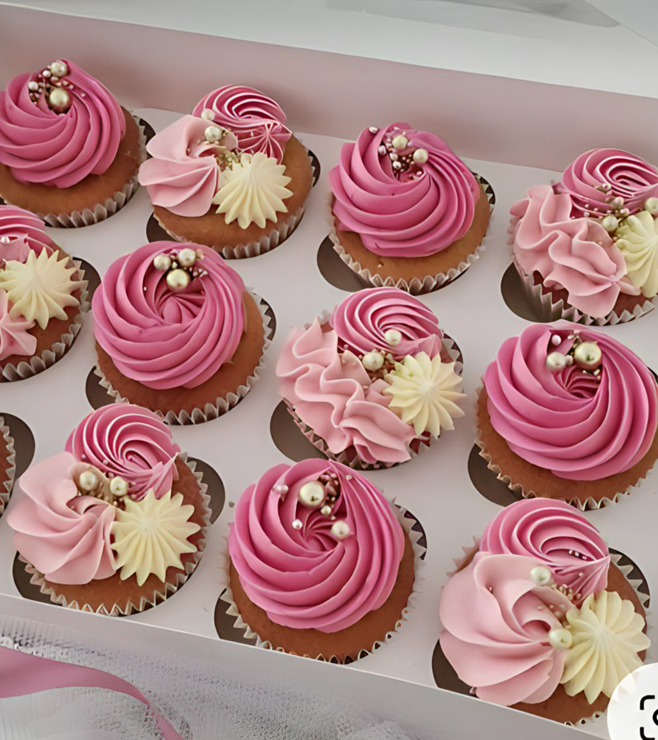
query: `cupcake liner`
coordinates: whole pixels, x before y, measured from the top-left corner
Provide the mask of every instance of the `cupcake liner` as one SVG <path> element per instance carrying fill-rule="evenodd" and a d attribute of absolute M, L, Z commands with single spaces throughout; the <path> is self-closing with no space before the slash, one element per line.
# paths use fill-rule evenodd
<path fill-rule="evenodd" d="M 568 304 L 562 298 L 556 301 L 550 291 L 541 284 L 535 284 L 533 276 L 526 274 L 514 258 L 513 263 L 517 271 L 522 283 L 526 299 L 541 321 L 548 323 L 562 319 L 588 326 L 612 326 L 622 323 L 626 323 L 642 316 L 653 310 L 654 305 L 650 299 L 646 299 L 643 304 L 635 306 L 632 312 L 625 309 L 620 314 L 613 310 L 607 316 L 596 318 L 588 315 Z M 514 244 L 514 232 L 520 217 L 512 217 L 508 231 L 508 244 L 513 250 Z"/>
<path fill-rule="evenodd" d="M 293 406 L 287 399 L 283 399 L 288 411 L 296 425 L 305 437 L 327 458 L 341 463 L 353 469 L 361 471 L 387 469 L 404 463 L 387 463 L 383 462 L 367 463 L 357 456 L 352 458 L 345 452 L 335 454 L 330 451 L 324 439 L 315 433 L 313 429 L 304 422 L 298 415 Z M 455 363 L 455 372 L 461 376 L 463 372 L 463 359 L 461 351 L 452 338 L 444 333 L 443 338 L 443 345 L 450 357 Z M 428 437 L 415 437 L 407 447 L 411 460 L 426 451 L 438 438 Z M 319 314 L 317 318 L 323 326 L 329 321 L 333 312 L 325 310 Z M 311 324 L 306 324 L 307 329 Z"/>
<path fill-rule="evenodd" d="M 271 319 L 267 312 L 269 306 L 257 295 L 252 291 L 248 291 L 257 304 L 262 318 L 265 336 L 262 353 L 259 362 L 244 384 L 238 387 L 237 391 L 228 393 L 226 397 L 215 399 L 214 403 L 207 402 L 202 408 L 196 407 L 190 412 L 183 410 L 177 414 L 168 410 L 153 410 L 167 423 L 173 425 L 199 424 L 217 418 L 226 413 L 243 399 L 260 377 L 265 367 L 265 355 L 272 342 L 273 330 L 270 325 Z M 131 403 L 130 399 L 123 397 L 111 384 L 97 364 L 93 370 L 99 379 L 99 383 L 114 400 L 119 403 Z"/>
<path fill-rule="evenodd" d="M 0 433 L 8 453 L 7 458 L 9 465 L 6 472 L 6 479 L 0 489 L 0 515 L 2 514 L 9 500 L 12 490 L 14 482 L 16 470 L 16 457 L 13 439 L 9 427 L 4 423 L 4 418 L 0 416 Z"/>
<path fill-rule="evenodd" d="M 316 655 L 312 659 L 338 664 L 348 664 L 367 656 L 392 640 L 409 616 L 416 604 L 419 592 L 418 583 L 423 579 L 419 577 L 426 553 L 426 547 L 420 543 L 423 533 L 412 528 L 420 522 L 412 513 L 392 500 L 393 508 L 399 521 L 409 538 L 414 552 L 414 585 L 406 606 L 403 610 L 393 630 L 387 633 L 383 641 L 377 640 L 368 648 L 361 649 L 356 657 L 346 656 L 342 659 L 335 655 L 328 656 L 321 654 Z M 243 620 L 235 603 L 229 581 L 228 571 L 230 564 L 230 559 L 227 553 L 224 557 L 224 568 L 226 579 L 226 586 L 218 598 L 228 605 L 225 613 L 234 618 L 234 627 L 243 632 L 246 640 L 254 640 L 257 647 L 273 650 L 280 652 L 287 652 L 282 648 L 275 648 L 270 641 L 264 640 Z M 227 540 L 223 552 L 228 553 Z"/>
<path fill-rule="evenodd" d="M 491 454 L 487 451 L 481 430 L 477 426 L 475 443 L 479 449 L 479 454 L 487 463 L 488 469 L 495 473 L 497 478 L 504 483 L 515 494 L 522 498 L 541 498 L 542 496 L 534 491 L 525 489 L 522 485 L 513 481 L 509 475 L 503 474 L 499 466 L 494 463 Z M 571 498 L 560 499 L 582 511 L 602 508 L 619 502 L 623 496 L 629 496 L 634 488 L 638 487 L 648 474 L 652 468 L 650 468 L 645 475 L 641 476 L 636 483 L 624 490 L 616 493 L 612 498 L 604 497 L 598 502 L 589 496 L 584 502 L 575 497 Z M 482 390 L 482 386 L 477 391 L 478 398 Z"/>
<path fill-rule="evenodd" d="M 176 579 L 174 583 L 165 583 L 151 595 L 141 597 L 138 603 L 128 601 L 125 608 L 115 604 L 110 608 L 103 605 L 97 609 L 88 604 L 81 604 L 75 600 L 69 602 L 64 595 L 56 593 L 54 589 L 47 584 L 45 576 L 19 554 L 18 558 L 25 566 L 26 572 L 31 575 L 30 583 L 39 588 L 41 593 L 47 595 L 53 603 L 69 608 L 91 613 L 96 613 L 108 616 L 128 616 L 132 614 L 141 612 L 164 601 L 181 587 L 196 568 L 206 547 L 207 535 L 211 517 L 210 498 L 207 494 L 207 485 L 202 481 L 203 476 L 201 472 L 196 470 L 196 461 L 188 458 L 187 453 L 178 453 L 181 459 L 193 473 L 199 485 L 202 502 L 204 507 L 203 518 L 202 536 L 198 543 L 197 550 L 185 565 L 185 571 L 176 573 Z"/>
<path fill-rule="evenodd" d="M 302 205 L 284 221 L 276 223 L 268 234 L 263 235 L 257 240 L 233 246 L 225 246 L 219 249 L 213 246 L 224 259 L 242 259 L 254 257 L 268 252 L 275 248 L 289 237 L 300 223 L 306 208 Z M 154 213 L 154 217 L 160 226 L 170 237 L 176 241 L 185 243 L 189 241 L 188 237 L 178 235 L 166 226 Z M 317 167 L 307 148 L 308 157 L 314 174 L 314 184 L 315 186 Z"/>
<path fill-rule="evenodd" d="M 82 326 L 83 316 L 90 308 L 90 304 L 88 296 L 88 282 L 84 277 L 84 271 L 79 261 L 69 258 L 76 270 L 71 279 L 82 281 L 79 312 L 72 320 L 67 331 L 60 337 L 59 341 L 53 344 L 50 348 L 43 351 L 40 355 L 36 355 L 28 360 L 22 360 L 16 365 L 9 363 L 2 368 L 2 377 L 7 381 L 21 380 L 38 374 L 54 364 L 65 355 L 72 345 Z"/>
<path fill-rule="evenodd" d="M 633 590 L 645 611 L 646 615 L 645 623 L 647 634 L 651 631 L 650 624 L 650 613 L 648 606 L 651 598 L 650 594 L 639 589 L 643 586 L 648 588 L 648 584 L 643 574 L 643 578 L 632 578 L 631 574 L 635 566 L 629 558 L 622 553 L 610 550 L 611 561 L 621 572 Z M 465 565 L 479 549 L 479 538 L 474 536 L 472 545 L 462 547 L 463 554 L 453 559 L 454 569 L 446 574 L 448 580 Z M 582 718 L 574 723 L 564 721 L 564 725 L 572 727 L 584 727 L 604 716 L 605 712 L 596 712 L 592 715 Z M 472 689 L 469 695 L 473 695 Z M 436 681 L 438 686 L 440 682 Z"/>
<path fill-rule="evenodd" d="M 55 214 L 38 212 L 37 215 L 44 220 L 46 224 L 52 227 L 73 228 L 88 226 L 103 221 L 120 210 L 132 197 L 139 187 L 137 171 L 132 178 L 126 183 L 120 191 L 115 192 L 111 198 L 107 198 L 103 203 L 98 203 L 92 208 L 86 208 L 81 211 L 75 210 L 68 213 Z M 146 159 L 146 138 L 144 124 L 134 113 L 133 117 L 138 126 L 140 137 L 140 163 Z M 7 204 L 12 203 L 2 196 Z"/>
<path fill-rule="evenodd" d="M 491 238 L 487 233 L 482 241 L 471 254 L 467 255 L 466 259 L 444 273 L 440 273 L 425 276 L 421 278 L 414 277 L 410 282 L 400 278 L 384 277 L 364 267 L 347 252 L 341 243 L 336 228 L 333 213 L 330 207 L 330 219 L 331 226 L 329 236 L 335 250 L 345 264 L 366 282 L 375 287 L 395 287 L 415 295 L 429 293 L 453 281 L 467 270 L 482 254 Z M 495 194 L 489 182 L 479 174 L 473 173 L 478 182 L 482 185 L 489 203 L 491 212 L 493 213 L 495 201 Z"/>

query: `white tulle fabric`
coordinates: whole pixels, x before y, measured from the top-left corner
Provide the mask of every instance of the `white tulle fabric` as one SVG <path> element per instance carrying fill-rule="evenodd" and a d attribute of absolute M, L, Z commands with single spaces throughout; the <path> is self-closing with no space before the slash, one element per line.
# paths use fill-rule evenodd
<path fill-rule="evenodd" d="M 219 737 L 234 740 L 308 740 L 311 727 L 313 740 L 422 740 L 405 732 L 392 722 L 379 720 L 345 701 L 310 688 L 303 696 L 284 688 L 272 688 L 256 683 L 243 683 L 232 674 L 231 666 L 151 654 L 138 646 L 125 644 L 110 636 L 101 642 L 85 633 L 0 616 L 0 645 L 27 650 L 43 657 L 89 666 L 110 672 L 133 683 L 156 705 L 185 740 L 206 740 Z M 98 689 L 56 689 L 27 697 L 0 699 L 0 739 L 5 740 L 116 740 L 123 737 L 132 740 L 159 740 L 153 721 L 140 702 L 117 693 Z"/>

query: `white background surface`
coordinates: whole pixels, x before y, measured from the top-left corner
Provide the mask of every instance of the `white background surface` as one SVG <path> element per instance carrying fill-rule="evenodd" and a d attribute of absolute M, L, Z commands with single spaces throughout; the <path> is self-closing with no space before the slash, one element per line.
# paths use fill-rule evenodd
<path fill-rule="evenodd" d="M 296 58 L 310 63 L 282 71 L 281 60 L 292 51 L 221 41 L 236 53 L 225 55 L 199 37 L 26 13 L 0 8 L 0 84 L 32 65 L 35 41 L 41 55 L 58 56 L 62 47 L 159 129 L 176 115 L 140 108 L 140 101 L 164 100 L 171 109 L 189 110 L 206 89 L 235 81 L 238 70 L 279 99 L 290 114 L 291 127 L 316 132 L 302 134 L 303 141 L 318 154 L 323 168 L 321 181 L 312 192 L 303 223 L 289 240 L 266 256 L 231 262 L 249 285 L 272 305 L 279 325 L 264 377 L 246 399 L 226 416 L 198 427 L 173 428 L 174 437 L 184 450 L 216 467 L 223 479 L 231 502 L 265 469 L 284 460 L 269 436 L 269 419 L 279 399 L 273 367 L 287 330 L 336 305 L 346 294 L 327 283 L 316 268 L 317 249 L 327 233 L 328 171 L 336 162 L 342 139 L 326 135 L 328 119 L 348 137 L 367 124 L 385 124 L 403 115 L 444 135 L 460 154 L 493 153 L 467 162 L 491 182 L 498 198 L 484 256 L 457 283 L 422 299 L 435 311 L 443 328 L 458 342 L 464 354 L 468 415 L 427 454 L 403 466 L 367 475 L 420 519 L 428 535 L 428 556 L 418 584 L 420 592 L 409 622 L 386 648 L 346 669 L 295 661 L 297 674 L 317 677 L 319 670 L 359 672 L 366 688 L 370 672 L 432 687 L 431 654 L 440 630 L 437 613 L 440 588 L 462 546 L 480 534 L 497 509 L 473 488 L 466 467 L 474 436 L 474 399 L 481 375 L 502 341 L 528 324 L 508 310 L 500 293 L 500 280 L 511 259 L 506 237 L 508 208 L 533 184 L 549 181 L 582 148 L 609 141 L 658 162 L 653 124 L 657 101 L 596 93 L 591 97 L 574 89 L 518 83 L 525 90 L 513 117 L 499 91 L 512 89 L 510 81 L 473 75 L 471 87 L 460 87 L 461 74 L 423 69 L 424 81 L 434 77 L 456 96 L 426 96 L 427 89 L 401 65 L 358 61 L 375 76 L 380 68 L 407 85 L 397 98 L 386 96 L 386 85 L 371 85 L 376 76 L 353 81 L 344 90 L 342 107 L 336 97 L 314 98 L 314 82 L 334 97 L 341 92 L 337 74 L 350 68 L 348 58 L 300 53 Z M 94 360 L 91 316 L 69 354 L 40 377 L 0 387 L 0 410 L 22 417 L 36 434 L 36 461 L 60 451 L 70 430 L 90 411 L 83 385 Z M 167 627 L 212 639 L 213 651 L 228 658 L 252 649 L 221 643 L 214 634 L 213 613 L 223 577 L 221 558 L 232 510 L 228 505 L 211 530 L 207 551 L 195 575 L 176 596 L 155 609 L 129 619 L 113 620 L 107 628 L 132 634 L 130 622 Z M 658 563 L 654 554 L 654 523 L 658 518 L 657 477 L 654 472 L 635 494 L 614 507 L 588 515 L 612 546 L 623 551 L 640 564 L 654 592 L 658 586 Z M 140 191 L 124 210 L 106 222 L 80 230 L 55 230 L 52 235 L 67 251 L 92 263 L 102 274 L 115 258 L 143 244 L 150 208 L 146 191 Z M 465 715 L 462 700 L 446 699 L 442 692 L 433 691 L 444 727 L 463 728 L 462 737 L 469 737 L 469 728 L 492 726 L 504 737 L 527 727 L 527 717 L 479 704 Z M 658 369 L 657 311 L 634 323 L 606 330 L 634 349 L 649 364 Z M 0 595 L 17 596 L 10 571 L 14 555 L 6 519 L 0 519 Z M 60 608 L 33 607 L 40 618 L 79 619 Z M 562 729 L 532 719 L 537 734 L 558 738 Z M 487 92 L 487 123 L 477 116 L 479 99 L 472 91 Z M 552 165 L 553 171 L 520 165 L 538 157 Z M 287 656 L 269 655 L 267 665 L 290 666 Z M 359 100 L 356 83 L 373 87 L 368 100 Z M 185 21 L 203 25 L 203 15 L 193 11 Z M 555 135 L 554 123 L 579 113 Z M 606 113 L 590 122 L 592 109 Z M 286 86 L 286 75 L 294 76 L 295 87 Z M 588 101 L 579 112 L 574 103 Z M 124 11 L 123 2 L 111 7 Z"/>

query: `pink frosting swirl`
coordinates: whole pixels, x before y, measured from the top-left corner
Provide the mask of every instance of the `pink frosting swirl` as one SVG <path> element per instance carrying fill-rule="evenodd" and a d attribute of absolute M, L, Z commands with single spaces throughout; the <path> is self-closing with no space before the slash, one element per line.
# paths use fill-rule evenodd
<path fill-rule="evenodd" d="M 556 194 L 550 185 L 540 185 L 529 188 L 527 197 L 511 207 L 514 256 L 524 273 L 530 276 L 538 271 L 547 287 L 564 288 L 568 293 L 569 303 L 586 314 L 596 317 L 603 317 L 612 312 L 620 292 L 638 295 L 639 291 L 625 278 L 627 271 L 624 257 L 600 222 L 583 217 L 572 218 L 572 197 L 566 193 Z"/>
<path fill-rule="evenodd" d="M 618 149 L 603 148 L 588 151 L 580 155 L 568 166 L 556 188 L 558 192 L 565 192 L 571 195 L 573 204 L 572 215 L 579 217 L 590 213 L 594 217 L 602 217 L 611 209 L 610 202 L 614 197 L 621 197 L 631 214 L 643 210 L 645 201 L 649 198 L 658 196 L 658 170 L 647 162 L 636 156 Z M 600 190 L 600 186 L 607 186 L 605 191 Z"/>
<path fill-rule="evenodd" d="M 658 425 L 658 387 L 650 371 L 636 355 L 610 336 L 587 329 L 578 329 L 582 341 L 597 342 L 602 352 L 600 381 L 592 374 L 580 370 L 575 363 L 554 374 L 546 366 L 547 354 L 556 351 L 566 355 L 572 346 L 574 326 L 563 322 L 554 326 L 536 324 L 526 328 L 520 336 L 505 340 L 495 361 L 488 366 L 484 379 L 488 400 L 488 410 L 493 427 L 507 442 L 512 451 L 530 463 L 551 471 L 559 477 L 571 480 L 596 480 L 628 470 L 641 460 L 648 451 L 654 439 Z"/>
<path fill-rule="evenodd" d="M 366 614 L 382 606 L 393 589 L 404 550 L 404 534 L 390 504 L 366 478 L 339 463 L 310 459 L 291 466 L 279 465 L 267 471 L 256 484 L 249 487 L 239 499 L 229 537 L 229 553 L 243 588 L 251 601 L 266 611 L 269 618 L 278 624 L 298 629 L 316 629 L 326 633 L 336 632 L 357 623 Z M 325 473 L 334 474 L 338 482 L 338 496 L 332 508 L 337 520 L 347 522 L 351 535 L 339 541 L 330 533 L 334 522 L 318 510 L 305 507 L 298 500 L 299 491 L 305 483 L 318 480 Z M 303 524 L 299 530 L 291 525 L 296 518 Z M 284 487 L 284 495 L 275 486 Z"/>
<path fill-rule="evenodd" d="M 360 356 L 374 349 L 390 352 L 396 360 L 425 351 L 431 358 L 440 353 L 442 346 L 442 333 L 438 326 L 438 320 L 431 310 L 415 297 L 404 291 L 391 287 L 380 287 L 360 290 L 352 294 L 335 309 L 330 322 L 332 327 L 336 331 L 342 349 L 347 349 Z M 401 335 L 401 341 L 395 347 L 387 342 L 385 335 L 390 329 L 397 330 Z"/>
<path fill-rule="evenodd" d="M 308 328 L 294 328 L 284 346 L 276 367 L 282 397 L 293 407 L 296 414 L 324 440 L 332 454 L 336 455 L 353 448 L 361 459 L 370 465 L 377 462 L 396 463 L 410 459 L 409 444 L 414 437 L 413 427 L 402 421 L 388 406 L 389 399 L 381 393 L 387 384 L 382 380 L 372 380 L 357 357 L 349 351 L 341 353 L 338 348 L 338 335 L 327 324 L 323 327 L 317 318 Z"/>
<path fill-rule="evenodd" d="M 246 288 L 239 275 L 211 248 L 192 244 L 181 244 L 173 246 L 171 242 L 152 242 L 118 259 L 110 266 L 92 301 L 96 340 L 124 375 L 152 388 L 160 389 L 197 387 L 213 376 L 224 363 L 231 360 L 241 339 L 245 323 L 244 293 Z M 196 265 L 203 273 L 192 280 L 186 289 L 174 293 L 167 284 L 165 273 L 154 268 L 153 261 L 158 254 L 176 254 L 183 248 L 192 248 L 201 256 Z"/>
<path fill-rule="evenodd" d="M 0 289 L 0 362 L 14 355 L 27 356 L 33 356 L 37 346 L 37 338 L 28 331 L 34 327 L 35 322 L 26 320 L 22 315 L 13 317 L 10 313 L 10 307 L 7 292 Z"/>
<path fill-rule="evenodd" d="M 189 217 L 202 216 L 208 212 L 219 185 L 220 168 L 214 154 L 217 147 L 205 140 L 204 133 L 210 124 L 207 120 L 190 116 L 184 116 L 157 134 L 147 145 L 147 151 L 152 156 L 139 167 L 139 184 L 146 186 L 152 203 L 157 206 L 161 206 L 178 215 Z"/>
<path fill-rule="evenodd" d="M 49 253 L 55 248 L 55 244 L 46 233 L 44 223 L 35 215 L 30 212 L 18 207 L 9 205 L 0 205 L 0 260 L 5 261 L 15 260 L 23 262 L 27 259 L 30 249 L 38 254 L 45 248 Z"/>
<path fill-rule="evenodd" d="M 115 560 L 110 544 L 110 532 L 114 516 L 114 507 L 93 496 L 79 495 L 71 472 L 78 461 L 69 453 L 64 452 L 44 460 L 28 469 L 18 481 L 21 496 L 12 506 L 7 516 L 8 522 L 14 531 L 13 543 L 19 553 L 51 582 L 65 584 L 84 584 L 96 579 L 108 578 L 115 573 Z"/>
<path fill-rule="evenodd" d="M 470 565 L 450 578 L 443 590 L 440 603 L 440 618 L 444 629 L 440 637 L 441 648 L 462 681 L 475 688 L 477 696 L 486 701 L 507 706 L 522 702 L 539 703 L 548 699 L 555 691 L 561 678 L 567 651 L 553 648 L 548 639 L 549 631 L 563 627 L 557 615 L 562 617 L 573 606 L 568 598 L 554 588 L 537 586 L 529 577 L 533 568 L 542 564 L 539 560 L 522 556 L 478 553 Z"/>
<path fill-rule="evenodd" d="M 142 498 L 152 488 L 157 499 L 172 489 L 173 480 L 177 477 L 175 460 L 181 448 L 174 442 L 169 428 L 155 413 L 135 405 L 124 403 L 103 406 L 90 414 L 71 432 L 66 445 L 66 451 L 71 453 L 78 461 L 92 465 L 109 477 L 119 476 L 128 482 L 128 494 L 137 501 Z"/>
<path fill-rule="evenodd" d="M 0 92 L 0 163 L 9 167 L 14 178 L 22 183 L 37 183 L 64 188 L 74 185 L 90 175 L 103 175 L 114 161 L 126 127 L 123 111 L 113 96 L 101 83 L 72 62 L 62 59 L 68 68 L 68 73 L 61 81 L 71 98 L 71 105 L 65 113 L 56 113 L 49 107 L 44 94 L 40 92 L 35 103 L 31 98 L 28 83 L 43 81 L 42 73 L 23 74 L 13 79 L 5 91 Z"/>
<path fill-rule="evenodd" d="M 540 561 L 551 570 L 555 582 L 573 593 L 573 601 L 579 605 L 591 594 L 605 590 L 607 586 L 610 555 L 607 547 L 597 529 L 575 508 L 564 502 L 540 498 L 520 500 L 503 509 L 489 524 L 479 543 L 480 551 L 495 554 L 507 554 L 527 556 Z"/>
<path fill-rule="evenodd" d="M 239 150 L 252 153 L 261 152 L 281 162 L 285 145 L 291 136 L 291 132 L 285 125 L 286 117 L 283 111 L 275 101 L 259 91 L 249 87 L 233 85 L 219 88 L 207 94 L 194 108 L 193 115 L 199 117 L 204 110 L 211 110 L 214 114 L 213 122 L 228 129 L 237 137 Z"/>
<path fill-rule="evenodd" d="M 425 132 L 412 130 L 406 123 L 397 123 L 375 133 L 366 128 L 355 143 L 347 143 L 342 148 L 339 163 L 330 173 L 329 178 L 335 200 L 333 209 L 340 228 L 358 233 L 367 249 L 376 254 L 391 257 L 421 257 L 434 254 L 448 247 L 465 234 L 472 224 L 475 207 L 480 195 L 479 185 L 467 167 L 438 136 Z M 397 133 L 396 127 L 405 133 L 410 144 L 400 154 L 423 148 L 428 154 L 427 161 L 398 175 L 388 155 L 378 152 L 385 137 Z"/>

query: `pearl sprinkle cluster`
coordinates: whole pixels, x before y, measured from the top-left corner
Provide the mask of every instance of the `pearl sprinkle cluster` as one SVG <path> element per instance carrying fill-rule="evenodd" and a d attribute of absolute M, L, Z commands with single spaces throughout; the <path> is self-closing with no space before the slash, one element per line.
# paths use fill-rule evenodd
<path fill-rule="evenodd" d="M 378 150 L 380 156 L 389 158 L 395 174 L 399 176 L 403 173 L 409 173 L 410 177 L 419 178 L 424 174 L 421 165 L 427 162 L 429 155 L 426 149 L 420 148 L 415 148 L 409 139 L 406 131 L 402 131 L 396 126 L 392 131 L 385 134 Z M 378 131 L 377 127 L 369 127 L 369 131 L 375 135 Z"/>
<path fill-rule="evenodd" d="M 61 60 L 57 60 L 41 71 L 36 75 L 36 79 L 31 79 L 28 83 L 29 96 L 32 103 L 36 106 L 43 95 L 51 110 L 58 114 L 67 113 L 72 103 L 71 93 L 74 88 L 71 82 L 65 78 L 69 71 L 67 64 Z M 82 90 L 77 93 L 82 97 L 86 95 Z"/>
<path fill-rule="evenodd" d="M 535 566 L 530 573 L 530 578 L 538 587 L 550 587 L 561 593 L 572 601 L 576 598 L 580 598 L 580 594 L 576 595 L 572 590 L 562 585 L 559 586 L 554 583 L 551 571 L 546 566 Z M 551 630 L 548 634 L 548 640 L 552 647 L 559 649 L 569 649 L 573 644 L 573 637 L 570 631 L 564 627 Z M 558 619 L 562 620 L 566 617 L 565 612 L 558 607 L 552 604 L 548 607 Z M 544 609 L 544 607 L 539 607 L 539 609 Z"/>
<path fill-rule="evenodd" d="M 207 275 L 207 271 L 198 267 L 197 262 L 203 258 L 202 252 L 186 247 L 179 251 L 173 250 L 171 252 L 158 254 L 152 262 L 155 269 L 166 273 L 166 282 L 170 289 L 175 292 L 181 291 L 188 287 L 192 279 Z"/>
<path fill-rule="evenodd" d="M 91 468 L 80 473 L 78 477 L 77 484 L 79 491 L 79 495 L 85 495 L 92 496 L 116 507 L 123 503 L 121 499 L 127 495 L 129 491 L 129 484 L 123 477 L 108 475 L 109 479 L 99 471 L 95 472 Z"/>
<path fill-rule="evenodd" d="M 575 330 L 568 338 L 574 341 L 567 355 L 557 351 L 549 353 L 546 360 L 546 366 L 553 373 L 557 373 L 574 364 L 582 370 L 600 378 L 602 359 L 602 351 L 596 342 L 582 340 L 579 330 Z M 562 340 L 559 335 L 554 335 L 550 341 L 555 345 L 561 344 Z"/>
<path fill-rule="evenodd" d="M 395 360 L 392 354 L 384 352 L 380 350 L 373 349 L 361 357 L 361 361 L 365 369 L 372 374 L 378 374 L 382 377 L 395 367 Z M 400 344 L 402 340 L 402 335 L 397 329 L 388 329 L 385 334 L 384 337 L 389 346 L 394 347 Z"/>
<path fill-rule="evenodd" d="M 337 474 L 331 470 L 320 475 L 318 480 L 308 481 L 301 486 L 297 494 L 299 503 L 306 508 L 315 510 L 319 509 L 322 516 L 333 522 L 331 529 L 332 536 L 339 541 L 349 537 L 352 533 L 348 523 L 337 519 L 333 512 L 340 493 L 340 481 Z M 290 488 L 284 484 L 277 484 L 271 490 L 284 500 Z M 293 529 L 300 531 L 303 527 L 303 520 L 296 518 L 292 523 Z M 349 481 L 353 476 L 347 476 Z"/>

